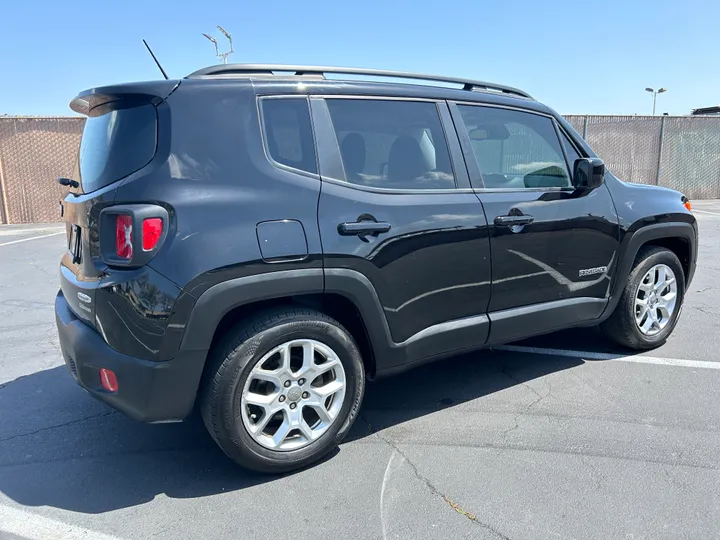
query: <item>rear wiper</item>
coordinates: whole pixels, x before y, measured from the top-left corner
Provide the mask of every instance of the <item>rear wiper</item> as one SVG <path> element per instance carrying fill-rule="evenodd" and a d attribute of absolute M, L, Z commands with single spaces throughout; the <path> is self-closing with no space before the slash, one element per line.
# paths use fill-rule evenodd
<path fill-rule="evenodd" d="M 67 186 L 74 188 L 80 187 L 79 186 L 79 182 L 75 180 L 61 177 L 57 179 L 57 180 L 60 185 Z"/>

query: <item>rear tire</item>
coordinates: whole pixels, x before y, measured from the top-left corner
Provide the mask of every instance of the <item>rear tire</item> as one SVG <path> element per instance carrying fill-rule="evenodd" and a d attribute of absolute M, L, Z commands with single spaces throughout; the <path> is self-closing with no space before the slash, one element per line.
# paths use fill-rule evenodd
<path fill-rule="evenodd" d="M 202 418 L 210 434 L 226 455 L 244 467 L 262 472 L 281 473 L 303 468 L 321 459 L 338 446 L 350 429 L 359 411 L 364 392 L 365 376 L 360 353 L 352 337 L 337 321 L 315 310 L 289 307 L 265 312 L 235 326 L 212 352 L 200 397 Z"/>
<path fill-rule="evenodd" d="M 641 249 L 636 258 L 635 265 L 629 276 L 618 303 L 612 315 L 600 325 L 604 334 L 620 345 L 633 349 L 644 350 L 655 348 L 663 344 L 675 328 L 681 311 L 685 290 L 685 281 L 683 269 L 677 256 L 668 249 L 655 246 L 646 246 Z"/>

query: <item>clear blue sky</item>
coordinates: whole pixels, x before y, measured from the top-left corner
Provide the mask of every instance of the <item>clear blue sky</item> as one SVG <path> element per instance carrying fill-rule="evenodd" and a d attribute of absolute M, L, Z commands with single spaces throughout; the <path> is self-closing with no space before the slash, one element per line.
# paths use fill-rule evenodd
<path fill-rule="evenodd" d="M 0 114 L 60 115 L 72 114 L 67 104 L 79 90 L 111 83 L 158 78 L 159 73 L 140 41 L 146 37 L 171 77 L 180 77 L 200 67 L 216 63 L 213 46 L 200 35 L 205 32 L 221 38 L 215 27 L 218 23 L 232 33 L 236 51 L 230 61 L 337 65 L 427 72 L 482 79 L 520 87 L 562 113 L 650 114 L 652 97 L 643 88 L 667 86 L 668 92 L 658 97 L 658 113 L 687 114 L 692 108 L 720 104 L 720 2 L 707 0 L 596 0 L 591 3 L 566 0 L 493 2 L 478 0 L 409 1 L 391 0 L 235 1 L 133 0 L 6 0 L 0 10 Z"/>

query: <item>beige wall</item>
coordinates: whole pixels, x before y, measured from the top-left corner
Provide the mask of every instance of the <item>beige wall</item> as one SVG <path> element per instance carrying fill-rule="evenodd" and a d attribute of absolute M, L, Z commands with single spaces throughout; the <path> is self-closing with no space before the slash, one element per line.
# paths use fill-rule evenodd
<path fill-rule="evenodd" d="M 68 189 L 56 183 L 58 177 L 72 176 L 85 118 L 0 117 L 0 222 L 5 223 L 38 223 L 60 221 L 59 202 L 65 195 Z"/>

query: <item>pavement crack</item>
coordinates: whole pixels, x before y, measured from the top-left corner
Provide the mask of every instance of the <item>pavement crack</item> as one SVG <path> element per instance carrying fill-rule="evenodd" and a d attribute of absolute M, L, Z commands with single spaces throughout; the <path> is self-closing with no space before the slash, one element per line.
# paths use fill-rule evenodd
<path fill-rule="evenodd" d="M 57 276 L 56 275 L 43 268 L 42 267 L 37 265 L 31 261 L 29 261 L 29 264 L 42 273 L 48 276 L 49 277 L 54 278 Z"/>
<path fill-rule="evenodd" d="M 424 475 L 420 472 L 418 468 L 409 458 L 403 450 L 392 440 L 383 436 L 377 431 L 375 431 L 371 423 L 360 413 L 359 417 L 367 426 L 370 434 L 386 444 L 401 456 L 409 466 L 414 476 L 425 485 L 431 494 L 441 499 L 451 508 L 456 512 L 464 516 L 474 524 L 483 528 L 503 540 L 511 540 L 507 536 L 498 531 L 490 525 L 479 520 L 476 515 L 466 510 L 438 488 Z"/>
<path fill-rule="evenodd" d="M 117 411 L 110 411 L 104 413 L 93 415 L 51 426 L 44 427 L 33 431 L 12 436 L 0 439 L 0 443 L 7 442 L 16 439 L 31 436 L 46 431 L 68 426 L 97 418 L 105 417 L 110 415 L 117 414 Z"/>
<path fill-rule="evenodd" d="M 548 392 L 544 395 L 541 394 L 530 385 L 511 374 L 506 368 L 504 363 L 500 365 L 500 370 L 503 374 L 516 383 L 528 389 L 533 394 L 536 396 L 534 400 L 529 403 L 524 409 L 516 414 L 513 419 L 514 425 L 503 432 L 503 439 L 506 439 L 509 434 L 519 428 L 519 417 L 529 413 L 530 409 L 551 395 L 552 389 L 548 383 Z"/>
<path fill-rule="evenodd" d="M 694 305 L 689 308 L 694 309 L 702 312 L 709 315 L 713 316 L 717 316 L 719 314 L 716 312 L 710 311 L 714 308 L 702 306 L 696 306 Z"/>
<path fill-rule="evenodd" d="M 664 467 L 663 470 L 664 474 L 668 479 L 672 485 L 680 489 L 681 493 L 686 493 L 690 490 L 686 483 L 679 480 L 674 476 L 672 475 L 669 467 Z"/>

